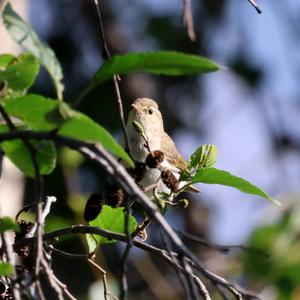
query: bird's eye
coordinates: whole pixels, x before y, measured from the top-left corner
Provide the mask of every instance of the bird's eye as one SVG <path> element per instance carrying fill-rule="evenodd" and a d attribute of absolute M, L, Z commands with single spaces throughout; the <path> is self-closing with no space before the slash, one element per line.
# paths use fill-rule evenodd
<path fill-rule="evenodd" d="M 152 109 L 149 109 L 148 112 L 150 115 L 154 112 L 153 111 Z"/>

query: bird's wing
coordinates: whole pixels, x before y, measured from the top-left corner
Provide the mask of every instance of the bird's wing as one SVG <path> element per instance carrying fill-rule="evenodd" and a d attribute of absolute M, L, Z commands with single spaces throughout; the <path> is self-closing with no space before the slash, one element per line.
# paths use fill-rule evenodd
<path fill-rule="evenodd" d="M 164 154 L 165 158 L 167 161 L 167 162 L 181 170 L 186 170 L 187 166 L 185 161 L 181 155 L 179 154 L 173 141 L 169 136 L 166 132 L 162 140 L 163 141 L 161 147 L 161 149 Z"/>

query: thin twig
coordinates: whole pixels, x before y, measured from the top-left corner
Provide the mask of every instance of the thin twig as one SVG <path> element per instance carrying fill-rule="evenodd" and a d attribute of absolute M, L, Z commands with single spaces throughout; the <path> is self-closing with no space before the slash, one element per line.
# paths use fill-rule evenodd
<path fill-rule="evenodd" d="M 159 231 L 160 235 L 165 246 L 167 252 L 170 258 L 173 260 L 175 268 L 176 273 L 184 290 L 187 297 L 187 299 L 196 299 L 196 296 L 195 291 L 192 286 L 191 282 L 189 282 L 189 275 L 187 274 L 183 274 L 178 266 L 178 265 L 182 265 L 183 268 L 184 266 L 180 263 L 178 262 L 182 261 L 181 257 L 177 257 L 173 251 L 171 249 L 170 241 L 169 241 L 167 236 L 166 236 L 164 231 L 160 230 Z"/>
<path fill-rule="evenodd" d="M 261 15 L 262 11 L 257 4 L 255 0 L 247 0 L 256 10 L 259 15 L 260 13 Z"/>
<path fill-rule="evenodd" d="M 41 264 L 43 267 L 49 283 L 55 292 L 59 300 L 64 300 L 62 288 L 60 287 L 54 278 L 55 276 L 52 269 L 49 265 L 45 258 L 43 256 L 41 259 Z"/>
<path fill-rule="evenodd" d="M 58 238 L 62 236 L 73 234 L 93 234 L 102 236 L 110 239 L 114 239 L 123 242 L 127 243 L 127 239 L 126 235 L 117 233 L 102 229 L 98 227 L 93 227 L 85 225 L 75 225 L 44 234 L 43 239 L 46 240 L 52 240 Z M 192 259 L 186 258 L 190 263 L 192 267 L 194 267 L 209 280 L 215 285 L 219 285 L 224 287 L 233 293 L 242 295 L 247 299 L 259 299 L 257 296 L 237 286 L 223 278 L 198 265 Z M 176 263 L 168 254 L 166 250 L 158 248 L 143 242 L 137 240 L 133 240 L 133 245 L 143 250 L 154 254 L 164 258 L 164 259 L 174 267 Z M 25 245 L 33 244 L 36 240 L 33 238 L 24 238 L 16 242 L 14 246 L 16 250 Z M 177 264 L 180 269 L 187 275 L 187 272 L 182 266 Z M 191 273 L 191 275 L 197 283 L 198 279 L 199 278 L 195 275 Z M 174 255 L 177 255 L 174 251 Z"/>
<path fill-rule="evenodd" d="M 208 241 L 205 239 L 191 234 L 183 231 L 176 230 L 177 233 L 182 236 L 196 243 L 198 243 L 211 249 L 225 253 L 227 253 L 232 250 L 234 249 L 238 249 L 249 252 L 266 257 L 267 257 L 271 256 L 263 250 L 258 248 L 250 247 L 243 245 L 221 245 Z"/>
<path fill-rule="evenodd" d="M 196 37 L 194 29 L 194 24 L 193 20 L 191 4 L 191 0 L 183 0 L 183 23 L 187 28 L 187 32 L 189 37 L 191 41 L 195 41 L 196 39 Z"/>
<path fill-rule="evenodd" d="M 117 100 L 122 127 L 123 132 L 125 140 L 125 148 L 128 152 L 129 150 L 129 143 L 124 114 L 123 104 L 121 96 L 120 89 L 118 81 L 118 76 L 116 73 L 113 77 L 114 87 L 117 99 Z M 111 57 L 106 40 L 105 32 L 104 31 L 102 17 L 99 2 L 98 0 L 94 0 L 94 3 L 96 7 L 99 26 L 101 39 L 104 51 L 103 52 L 104 56 L 105 55 L 104 59 L 110 59 Z"/>
<path fill-rule="evenodd" d="M 108 300 L 108 296 L 110 296 L 114 298 L 116 300 L 118 300 L 118 298 L 111 294 L 108 290 L 108 286 L 106 278 L 106 271 L 102 268 L 90 258 L 90 255 L 86 254 L 75 254 L 64 251 L 56 248 L 52 245 L 47 245 L 45 242 L 45 248 L 48 249 L 54 253 L 58 255 L 63 256 L 70 259 L 74 259 L 87 260 L 87 261 L 101 272 L 104 290 L 104 299 L 107 300 Z"/>
<path fill-rule="evenodd" d="M 130 251 L 133 245 L 133 242 L 132 237 L 129 230 L 129 218 L 131 214 L 131 209 L 129 205 L 128 197 L 126 200 L 125 211 L 125 216 L 124 220 L 125 232 L 127 239 L 127 244 L 121 259 L 121 282 L 120 295 L 120 299 L 122 300 L 126 299 L 128 290 L 127 272 L 127 268 Z"/>
<path fill-rule="evenodd" d="M 16 278 L 15 267 L 15 263 L 14 259 L 13 250 L 12 246 L 8 240 L 7 233 L 5 232 L 4 231 L 1 235 L 2 246 L 3 246 L 7 261 L 13 268 L 14 272 L 11 278 L 13 282 L 16 282 L 17 276 Z M 12 284 L 11 288 L 15 300 L 21 300 L 21 297 L 20 292 L 16 284 Z"/>
<path fill-rule="evenodd" d="M 113 299 L 118 300 L 118 298 L 110 293 L 108 290 L 108 286 L 106 278 L 106 271 L 102 268 L 90 258 L 89 257 L 88 262 L 91 264 L 100 271 L 100 272 L 102 276 L 103 285 L 104 293 L 104 299 L 106 300 L 110 299 L 107 297 L 111 296 Z"/>

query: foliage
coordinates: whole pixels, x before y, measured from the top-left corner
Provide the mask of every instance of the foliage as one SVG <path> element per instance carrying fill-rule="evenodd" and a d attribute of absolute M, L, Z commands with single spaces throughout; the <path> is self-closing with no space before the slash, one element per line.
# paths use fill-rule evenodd
<path fill-rule="evenodd" d="M 269 255 L 267 256 L 259 256 L 254 253 L 250 252 L 245 253 L 244 258 L 244 268 L 246 273 L 251 281 L 260 283 L 266 285 L 272 285 L 278 295 L 276 299 L 297 299 L 298 292 L 300 281 L 300 272 L 299 267 L 300 261 L 299 246 L 300 248 L 299 234 L 300 230 L 299 223 L 299 203 L 294 203 L 279 219 L 275 224 L 270 224 L 264 225 L 253 232 L 249 241 L 249 246 L 262 249 Z"/>
<path fill-rule="evenodd" d="M 27 176 L 34 178 L 36 183 L 40 182 L 39 175 L 47 175 L 52 173 L 56 170 L 57 158 L 57 152 L 60 148 L 59 142 L 63 139 L 70 140 L 72 149 L 74 144 L 79 145 L 75 150 L 82 153 L 84 148 L 91 145 L 101 152 L 100 159 L 104 168 L 116 176 L 130 176 L 123 173 L 122 164 L 131 168 L 126 171 L 135 171 L 139 166 L 104 127 L 87 115 L 72 108 L 63 99 L 62 69 L 53 51 L 38 38 L 31 28 L 8 4 L 3 11 L 2 18 L 10 36 L 28 51 L 23 53 L 17 57 L 7 54 L 0 55 L 0 81 L 1 87 L 0 96 L 1 114 L 6 123 L 0 125 L 0 147 L 4 154 L 8 158 Z M 219 65 L 205 57 L 170 51 L 155 51 L 157 52 L 130 53 L 113 57 L 105 62 L 91 80 L 87 88 L 89 90 L 118 74 L 126 74 L 136 72 L 145 72 L 153 74 L 173 76 L 184 75 L 195 75 L 220 70 Z M 273 202 L 278 205 L 279 203 L 262 190 L 251 183 L 226 171 L 219 170 L 214 167 L 217 157 L 217 146 L 206 144 L 196 149 L 187 162 L 187 169 L 180 174 L 179 182 L 170 171 L 165 175 L 169 181 L 166 186 L 170 188 L 170 193 L 154 193 L 154 198 L 161 208 L 165 208 L 169 205 L 176 205 L 187 206 L 187 200 L 181 200 L 176 203 L 174 199 L 182 192 L 186 191 L 195 183 L 217 184 L 234 187 L 245 193 L 260 196 Z M 133 215 L 128 216 L 128 227 L 126 228 L 126 214 L 123 207 L 114 207 L 103 205 L 101 212 L 96 219 L 89 222 L 89 226 L 96 227 L 110 232 L 122 234 L 131 234 L 138 229 L 137 221 Z M 44 66 L 50 74 L 56 88 L 57 99 L 52 99 L 27 91 L 35 82 L 39 72 L 40 65 Z M 101 235 L 85 233 L 90 253 L 94 252 L 98 246 L 115 243 L 117 241 Z M 19 231 L 19 226 L 8 218 L 1 218 L 0 223 L 0 229 L 1 233 L 7 230 Z M 24 238 L 34 228 L 32 222 L 19 222 L 22 232 L 16 235 L 16 241 L 20 238 Z M 2 262 L 0 266 L 0 276 L 7 276 L 14 273 L 14 268 L 11 264 Z M 54 217 L 54 225 L 49 220 L 47 230 L 57 230 L 69 223 Z M 100 151 L 102 147 L 110 152 L 122 161 L 116 166 Z M 33 250 L 29 246 L 15 251 L 21 256 Z M 128 201 L 122 189 L 122 202 Z M 37 138 L 37 134 L 45 135 L 41 138 Z M 21 131 L 24 135 L 17 136 Z M 156 167 L 160 171 L 159 163 Z M 176 188 L 183 184 L 183 188 Z M 58 223 L 60 228 L 55 227 Z M 165 256 L 169 251 L 165 251 Z"/>
<path fill-rule="evenodd" d="M 113 208 L 107 205 L 104 205 L 101 212 L 95 220 L 89 222 L 89 225 L 98 227 L 102 229 L 107 230 L 118 233 L 125 233 L 125 219 L 124 208 L 119 207 L 117 208 Z M 87 235 L 87 240 L 89 248 L 90 253 L 94 252 L 97 246 L 108 243 L 113 243 L 117 240 L 109 239 L 104 237 L 92 235 Z M 129 232 L 131 233 L 137 228 L 137 223 L 134 217 L 130 215 L 129 220 Z"/>

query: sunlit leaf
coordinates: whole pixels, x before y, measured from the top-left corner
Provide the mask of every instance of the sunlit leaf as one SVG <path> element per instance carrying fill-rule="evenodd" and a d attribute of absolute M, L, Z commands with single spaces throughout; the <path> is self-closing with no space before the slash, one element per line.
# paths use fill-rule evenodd
<path fill-rule="evenodd" d="M 32 157 L 31 153 L 28 148 L 23 141 L 19 140 L 15 140 L 11 141 L 6 141 L 1 143 L 1 147 L 5 154 L 22 172 L 28 176 L 33 177 L 35 176 L 34 166 L 32 161 Z M 50 141 L 29 141 L 34 146 L 35 150 L 35 154 L 38 164 L 40 172 L 43 175 L 50 174 L 54 169 L 56 165 L 56 149 L 54 143 Z"/>
<path fill-rule="evenodd" d="M 11 115 L 19 118 L 27 125 L 33 129 L 38 130 L 46 130 L 59 129 L 57 134 L 88 142 L 93 142 L 102 144 L 104 148 L 110 151 L 118 157 L 123 159 L 129 166 L 133 166 L 133 162 L 129 156 L 125 151 L 115 140 L 108 131 L 90 118 L 84 114 L 71 109 L 68 105 L 57 100 L 48 99 L 38 95 L 31 94 L 15 99 L 8 99 L 4 104 L 6 111 Z"/>
<path fill-rule="evenodd" d="M 0 261 L 0 276 L 9 276 L 13 274 L 14 272 L 13 266 L 9 263 L 3 262 Z"/>
<path fill-rule="evenodd" d="M 272 198 L 266 193 L 261 189 L 246 180 L 239 177 L 233 175 L 226 171 L 213 168 L 205 168 L 198 171 L 196 175 L 192 179 L 192 183 L 198 183 L 200 182 L 210 184 L 218 184 L 233 187 L 245 193 L 260 196 L 270 201 L 279 206 L 282 204 L 280 202 Z"/>
<path fill-rule="evenodd" d="M 129 53 L 127 54 L 114 56 L 110 60 L 106 61 L 96 73 L 91 82 L 89 89 L 91 89 L 95 86 L 113 77 L 114 74 L 125 74 L 137 72 L 144 72 L 148 73 L 173 76 L 184 75 L 194 75 L 207 72 L 217 71 L 220 67 L 214 62 L 206 58 L 199 56 L 170 51 L 158 51 L 154 52 Z"/>
<path fill-rule="evenodd" d="M 56 88 L 57 94 L 59 99 L 62 99 L 62 95 L 64 87 L 62 83 L 63 75 L 62 70 L 60 64 L 55 55 L 53 51 L 44 43 L 40 41 L 40 40 L 29 24 L 24 21 L 12 8 L 9 2 L 5 7 L 2 17 L 5 25 L 11 37 L 18 43 L 23 47 L 33 53 L 40 61 L 42 65 L 46 68 L 50 75 L 53 81 Z"/>
<path fill-rule="evenodd" d="M 35 56 L 30 53 L 24 53 L 18 57 L 14 57 L 10 55 L 0 55 L 0 82 L 3 81 L 7 82 L 8 88 L 15 90 L 25 90 L 32 86 L 38 74 L 39 70 L 39 63 Z"/>
<path fill-rule="evenodd" d="M 194 170 L 197 171 L 201 168 L 213 167 L 216 161 L 217 157 L 217 148 L 215 145 L 211 144 L 206 144 L 196 149 L 196 150 L 191 156 L 188 162 L 188 167 L 189 171 L 193 172 Z"/>
<path fill-rule="evenodd" d="M 107 205 L 104 205 L 101 212 L 96 219 L 88 223 L 91 226 L 95 226 L 105 230 L 107 230 L 118 233 L 125 233 L 125 217 L 124 208 L 121 207 L 117 208 L 113 208 Z M 97 246 L 102 244 L 109 243 L 114 243 L 116 240 L 110 240 L 104 237 L 96 235 L 88 235 L 87 240 L 90 252 L 93 252 Z M 137 223 L 134 217 L 130 215 L 129 220 L 129 232 L 131 233 L 137 228 Z"/>

